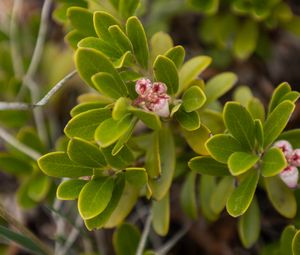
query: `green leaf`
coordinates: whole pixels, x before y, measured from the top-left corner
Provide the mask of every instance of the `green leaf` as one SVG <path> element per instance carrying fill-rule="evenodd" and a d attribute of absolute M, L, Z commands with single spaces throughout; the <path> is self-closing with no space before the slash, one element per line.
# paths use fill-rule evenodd
<path fill-rule="evenodd" d="M 173 47 L 173 42 L 172 38 L 166 33 L 161 31 L 156 33 L 152 36 L 150 43 L 151 47 L 151 59 L 152 61 L 155 60 L 158 55 L 162 55 L 166 53 L 167 51 Z"/>
<path fill-rule="evenodd" d="M 126 181 L 129 183 L 138 190 L 142 188 L 147 184 L 148 180 L 148 176 L 145 168 L 131 167 L 130 168 L 126 168 L 125 175 Z"/>
<path fill-rule="evenodd" d="M 295 106 L 292 102 L 288 101 L 283 101 L 285 102 L 280 103 L 271 113 L 264 124 L 264 148 L 265 148 L 274 142 L 280 134 L 284 129 L 290 118 L 294 110 Z"/>
<path fill-rule="evenodd" d="M 139 64 L 145 69 L 149 68 L 148 67 L 149 52 L 147 38 L 143 27 L 141 23 L 137 17 L 131 17 L 127 20 L 126 27 L 126 31 L 129 38 L 133 46 L 134 53 Z"/>
<path fill-rule="evenodd" d="M 191 82 L 197 78 L 209 65 L 211 62 L 211 58 L 207 56 L 199 56 L 191 59 L 185 63 L 182 67 L 179 72 L 179 89 L 178 94 L 183 91 L 189 86 Z"/>
<path fill-rule="evenodd" d="M 263 123 L 265 120 L 265 110 L 264 106 L 260 100 L 256 98 L 252 98 L 249 102 L 247 106 L 248 111 L 249 111 L 253 119 L 258 119 Z"/>
<path fill-rule="evenodd" d="M 260 212 L 258 203 L 256 198 L 254 197 L 250 206 L 246 213 L 241 216 L 238 223 L 238 228 L 239 236 L 241 240 L 244 247 L 248 249 L 255 244 L 255 243 L 258 239 L 260 234 L 261 225 L 260 218 Z"/>
<path fill-rule="evenodd" d="M 128 37 L 127 36 L 118 25 L 112 25 L 114 26 L 110 26 L 109 29 L 108 29 L 111 36 L 115 43 L 116 44 L 123 54 L 128 51 L 133 51 L 133 47 Z"/>
<path fill-rule="evenodd" d="M 131 164 L 134 159 L 134 156 L 131 150 L 125 145 L 119 152 L 115 155 L 112 154 L 112 149 L 113 151 L 114 146 L 110 146 L 105 148 L 101 148 L 102 153 L 104 154 L 105 158 L 108 163 L 112 168 L 121 169 L 125 168 L 130 164 Z"/>
<path fill-rule="evenodd" d="M 191 112 L 197 110 L 203 106 L 206 100 L 206 97 L 202 89 L 197 86 L 193 86 L 188 89 L 185 92 L 182 97 L 182 102 L 183 100 L 182 106 L 183 106 L 185 111 L 187 112 Z"/>
<path fill-rule="evenodd" d="M 111 199 L 108 204 L 106 208 L 100 214 L 93 218 L 85 220 L 85 224 L 86 226 L 90 231 L 96 228 L 97 229 L 103 227 L 106 222 L 107 222 L 114 212 L 123 194 L 125 187 L 125 179 L 124 175 L 120 175 L 117 180 L 116 180 Z"/>
<path fill-rule="evenodd" d="M 196 176 L 195 172 L 190 172 L 187 176 L 183 184 L 180 195 L 180 203 L 183 210 L 191 219 L 196 219 L 197 217 L 197 208 L 195 184 L 196 184 Z"/>
<path fill-rule="evenodd" d="M 255 125 L 255 134 L 257 143 L 260 149 L 261 148 L 263 147 L 264 140 L 263 127 L 263 126 L 262 122 L 258 119 L 255 119 L 254 123 Z"/>
<path fill-rule="evenodd" d="M 284 82 L 277 86 L 273 92 L 269 105 L 269 109 L 268 110 L 270 114 L 282 101 L 282 98 L 290 92 L 291 92 L 291 88 L 289 84 L 286 82 Z"/>
<path fill-rule="evenodd" d="M 109 27 L 115 25 L 120 25 L 120 24 L 113 16 L 106 12 L 102 11 L 96 11 L 98 12 L 94 12 L 93 21 L 95 30 L 98 36 L 99 37 L 104 40 L 109 41 L 111 40 L 111 36 L 109 32 Z"/>
<path fill-rule="evenodd" d="M 189 167 L 194 171 L 198 173 L 206 175 L 219 176 L 224 176 L 229 175 L 229 173 L 227 165 L 219 162 L 208 156 L 199 156 L 191 159 L 188 163 Z"/>
<path fill-rule="evenodd" d="M 115 47 L 110 43 L 102 39 L 93 37 L 86 37 L 79 42 L 78 45 L 79 48 L 87 48 L 94 49 L 103 53 L 109 58 L 113 58 L 114 59 L 119 58 L 122 56 L 122 52 Z"/>
<path fill-rule="evenodd" d="M 235 152 L 242 151 L 242 146 L 237 139 L 236 139 L 230 135 L 224 134 L 219 134 L 212 136 L 206 143 L 206 147 L 209 152 L 210 155 L 216 160 L 222 163 L 227 163 L 228 160 L 230 156 L 231 155 Z"/>
<path fill-rule="evenodd" d="M 127 131 L 120 137 L 116 143 L 113 148 L 112 153 L 113 156 L 117 155 L 120 151 L 126 144 L 131 137 L 134 130 L 135 126 L 137 122 L 137 120 L 136 118 L 132 118 L 131 122 Z"/>
<path fill-rule="evenodd" d="M 216 188 L 216 178 L 213 176 L 204 175 L 200 177 L 199 188 L 199 194 L 201 210 L 204 217 L 210 221 L 214 221 L 218 219 L 219 215 L 215 213 L 212 209 L 210 205 L 210 201 L 212 200 L 212 196 L 213 192 Z"/>
<path fill-rule="evenodd" d="M 226 207 L 229 214 L 233 217 L 237 217 L 242 215 L 246 212 L 249 207 L 251 203 L 258 183 L 259 177 L 259 172 L 254 169 L 252 169 L 244 178 L 239 185 L 231 194 L 228 200 L 227 201 Z"/>
<path fill-rule="evenodd" d="M 127 114 L 129 109 L 130 103 L 128 99 L 124 97 L 120 97 L 115 103 L 112 113 L 112 118 L 115 120 L 120 120 L 123 116 Z"/>
<path fill-rule="evenodd" d="M 96 109 L 87 111 L 77 115 L 70 120 L 67 124 L 64 130 L 65 134 L 70 138 L 74 137 L 78 137 L 87 140 L 93 140 L 95 131 L 100 124 L 105 120 L 110 118 L 111 116 L 111 111 L 108 109 L 102 108 L 104 109 Z"/>
<path fill-rule="evenodd" d="M 86 9 L 87 8 L 75 7 L 70 7 L 67 12 L 67 15 L 69 19 L 71 22 L 72 26 L 82 33 L 87 36 L 96 36 L 96 35 L 93 24 L 93 14 Z"/>
<path fill-rule="evenodd" d="M 262 176 L 267 177 L 275 176 L 276 175 L 280 173 L 287 165 L 288 164 L 284 154 L 283 153 L 281 149 L 273 147 L 266 152 L 264 154 L 261 165 L 261 172 Z"/>
<path fill-rule="evenodd" d="M 126 223 L 124 223 L 118 227 L 115 231 L 113 235 L 113 245 L 116 255 L 135 255 L 139 244 L 139 241 L 141 237 L 140 233 L 136 226 Z"/>
<path fill-rule="evenodd" d="M 223 95 L 231 89 L 237 81 L 238 80 L 237 76 L 233 73 L 229 72 L 225 72 L 215 76 L 206 83 L 205 89 L 204 91 L 207 98 L 206 104 L 208 104 L 214 101 Z"/>
<path fill-rule="evenodd" d="M 231 176 L 224 176 L 219 182 L 215 188 L 212 193 L 210 204 L 210 207 L 212 211 L 216 214 L 220 214 L 225 207 L 226 205 L 226 203 L 230 195 L 234 189 L 234 178 Z"/>
<path fill-rule="evenodd" d="M 174 115 L 174 116 L 179 123 L 181 127 L 189 131 L 198 130 L 201 124 L 200 119 L 200 117 L 197 111 L 190 112 L 186 112 L 182 109 L 179 109 Z"/>
<path fill-rule="evenodd" d="M 3 152 L 1 152 L 0 155 L 0 159 L 1 171 L 4 171 L 10 174 L 17 175 L 29 175 L 32 171 L 32 166 L 30 163 L 17 158 L 7 153 Z"/>
<path fill-rule="evenodd" d="M 294 130 L 289 130 L 282 133 L 278 138 L 278 140 L 286 140 L 290 142 L 294 149 L 300 147 L 300 129 L 292 129 Z"/>
<path fill-rule="evenodd" d="M 166 193 L 163 198 L 162 198 L 158 201 L 153 200 L 152 205 L 152 224 L 153 228 L 158 235 L 163 236 L 167 235 L 168 231 L 169 231 L 170 217 L 170 198 L 169 193 Z"/>
<path fill-rule="evenodd" d="M 86 166 L 95 168 L 99 168 L 103 167 L 107 165 L 104 157 L 100 150 L 99 151 L 98 147 L 82 139 L 78 138 L 74 138 L 69 141 L 67 152 L 70 159 L 79 164 Z"/>
<path fill-rule="evenodd" d="M 216 134 L 223 133 L 225 130 L 225 125 L 223 119 L 222 113 L 219 112 L 215 110 L 209 109 L 208 108 L 206 109 L 201 110 L 201 123 L 202 123 L 210 129 L 212 134 Z"/>
<path fill-rule="evenodd" d="M 281 233 L 280 244 L 280 251 L 282 255 L 294 255 L 293 251 L 292 250 L 292 243 L 293 239 L 297 232 L 296 228 L 294 226 L 290 225 L 286 227 L 285 228 L 282 234 Z"/>
<path fill-rule="evenodd" d="M 100 146 L 104 148 L 109 146 L 116 142 L 121 136 L 127 132 L 131 125 L 132 118 L 132 114 L 127 114 L 121 119 L 117 121 L 111 118 L 106 120 L 102 122 L 96 130 L 95 133 L 95 139 Z"/>
<path fill-rule="evenodd" d="M 223 114 L 224 118 L 225 124 L 229 131 L 246 149 L 250 149 L 253 148 L 255 140 L 255 131 L 254 122 L 251 115 L 250 114 L 246 109 L 246 108 L 242 106 L 238 103 L 232 102 L 228 102 L 225 106 Z"/>
<path fill-rule="evenodd" d="M 159 55 L 156 59 L 153 65 L 154 73 L 157 81 L 165 83 L 168 89 L 167 92 L 168 94 L 173 95 L 178 91 L 179 85 L 179 81 L 177 69 L 173 61 L 169 59 L 169 58 L 162 55 Z"/>
<path fill-rule="evenodd" d="M 181 67 L 184 61 L 185 55 L 185 51 L 183 47 L 181 46 L 176 46 L 168 50 L 165 54 L 165 56 L 169 58 L 169 59 L 173 61 L 176 67 L 179 68 Z"/>
<path fill-rule="evenodd" d="M 37 151 L 41 153 L 46 153 L 47 151 L 45 144 L 41 140 L 37 132 L 34 128 L 28 127 L 24 127 L 19 131 L 17 135 L 17 139 L 24 144 Z"/>
<path fill-rule="evenodd" d="M 254 51 L 256 47 L 258 36 L 258 28 L 257 23 L 251 20 L 248 20 L 241 26 L 238 32 L 234 42 L 233 49 L 235 56 L 240 59 L 243 60 L 247 59 Z"/>
<path fill-rule="evenodd" d="M 121 224 L 127 216 L 131 211 L 132 209 L 136 204 L 139 194 L 138 190 L 137 190 L 127 182 L 125 182 L 125 187 L 121 197 L 116 207 L 106 223 L 105 223 L 104 227 L 106 228 L 110 228 L 115 227 Z"/>
<path fill-rule="evenodd" d="M 73 108 L 72 109 L 70 113 L 71 116 L 74 117 L 79 114 L 87 111 L 97 109 L 104 108 L 107 104 L 111 103 L 110 99 L 108 99 L 106 103 L 104 102 L 96 102 L 98 101 L 83 103 L 79 104 Z"/>
<path fill-rule="evenodd" d="M 101 72 L 92 76 L 92 80 L 95 88 L 102 94 L 108 97 L 110 97 L 116 99 L 127 95 L 127 90 L 125 89 L 124 91 L 124 87 L 117 83 L 113 76 L 108 73 Z"/>
<path fill-rule="evenodd" d="M 33 201 L 40 202 L 47 196 L 51 185 L 51 181 L 49 177 L 44 175 L 39 172 L 37 172 L 32 176 L 28 182 L 28 195 Z"/>
<path fill-rule="evenodd" d="M 160 119 L 158 115 L 152 112 L 132 107 L 131 109 L 130 107 L 130 112 L 132 113 L 140 119 L 145 125 L 154 130 L 157 130 L 161 128 L 161 123 Z"/>
<path fill-rule="evenodd" d="M 126 19 L 130 17 L 131 16 L 133 16 L 136 10 L 140 3 L 140 1 L 138 0 L 119 0 L 119 13 L 121 14 L 122 18 Z"/>
<path fill-rule="evenodd" d="M 116 83 L 120 88 L 124 88 L 123 94 L 127 95 L 127 89 L 119 74 L 109 59 L 101 52 L 93 49 L 87 48 L 79 48 L 75 54 L 75 61 L 76 67 L 81 78 L 88 84 L 94 88 L 94 84 L 92 78 L 96 73 L 102 72 L 110 74 L 114 79 Z"/>
<path fill-rule="evenodd" d="M 233 176 L 236 176 L 244 173 L 254 166 L 257 162 L 259 160 L 259 156 L 256 155 L 243 152 L 235 152 L 229 157 L 228 162 L 228 166 L 230 171 Z"/>
<path fill-rule="evenodd" d="M 298 230 L 293 239 L 292 244 L 293 255 L 299 255 L 300 247 L 300 231 Z"/>
<path fill-rule="evenodd" d="M 38 164 L 41 170 L 47 175 L 54 177 L 59 177 L 57 178 L 66 177 L 75 178 L 85 176 L 91 176 L 93 173 L 93 168 L 88 167 L 80 165 L 70 160 L 66 152 L 52 152 L 43 156 L 38 160 Z"/>
<path fill-rule="evenodd" d="M 250 101 L 253 97 L 253 95 L 251 89 L 247 86 L 240 86 L 235 89 L 233 96 L 234 101 L 236 101 L 240 103 L 242 105 L 246 107 L 247 107 Z"/>
<path fill-rule="evenodd" d="M 94 217 L 103 212 L 109 203 L 111 199 L 114 186 L 114 179 L 110 177 L 102 177 L 100 178 L 95 178 L 88 182 L 82 189 L 79 195 L 78 202 L 78 206 L 79 212 L 83 219 L 90 219 Z"/>
<path fill-rule="evenodd" d="M 216 13 L 219 7 L 219 0 L 189 0 L 189 3 L 195 8 L 200 11 L 205 13 L 206 14 L 212 14 Z"/>
<path fill-rule="evenodd" d="M 30 183 L 30 179 L 26 181 L 25 182 L 24 180 L 17 191 L 17 194 L 16 194 L 18 205 L 20 205 L 21 208 L 26 209 L 30 209 L 36 206 L 37 204 L 37 202 L 32 199 L 28 196 L 28 191 Z"/>
<path fill-rule="evenodd" d="M 151 138 L 147 147 L 145 161 L 145 166 L 148 174 L 150 178 L 156 179 L 157 177 L 158 179 L 161 174 L 161 162 L 159 150 L 159 132 L 157 131 L 158 132 L 154 132 L 151 134 Z"/>
<path fill-rule="evenodd" d="M 45 255 L 49 254 L 49 252 L 44 250 L 35 243 L 31 238 L 18 233 L 11 230 L 3 226 L 0 226 L 0 235 L 1 237 L 14 242 L 18 244 L 20 246 L 33 253 L 34 254 L 41 255 L 41 254 Z"/>
<path fill-rule="evenodd" d="M 285 185 L 278 176 L 274 176 L 274 177 L 265 178 L 265 186 L 268 196 L 268 197 L 276 211 L 280 213 L 283 216 L 287 218 L 294 218 L 296 214 L 297 209 L 297 205 L 296 201 L 295 196 L 292 190 Z"/>
<path fill-rule="evenodd" d="M 88 181 L 77 179 L 73 179 L 75 180 L 68 180 L 63 182 L 58 186 L 56 195 L 58 199 L 63 200 L 74 200 L 78 198 L 80 192 L 83 187 L 87 182 Z"/>
<path fill-rule="evenodd" d="M 209 154 L 205 146 L 206 141 L 210 138 L 211 133 L 209 129 L 203 125 L 202 125 L 196 130 L 192 131 L 188 131 L 184 129 L 182 131 L 185 138 L 188 144 L 192 149 L 192 150 L 198 154 L 204 155 L 208 155 Z"/>
<path fill-rule="evenodd" d="M 75 51 L 77 48 L 78 42 L 85 38 L 86 36 L 86 35 L 82 33 L 75 29 L 73 30 L 72 30 L 65 35 L 64 39 Z"/>
<path fill-rule="evenodd" d="M 166 128 L 162 128 L 159 132 L 159 149 L 161 161 L 161 173 L 160 178 L 156 180 L 152 179 L 149 179 L 149 184 L 151 189 L 153 193 L 153 198 L 159 201 L 167 194 L 171 185 L 175 169 L 176 157 L 175 152 L 175 148 L 174 139 L 170 129 Z"/>

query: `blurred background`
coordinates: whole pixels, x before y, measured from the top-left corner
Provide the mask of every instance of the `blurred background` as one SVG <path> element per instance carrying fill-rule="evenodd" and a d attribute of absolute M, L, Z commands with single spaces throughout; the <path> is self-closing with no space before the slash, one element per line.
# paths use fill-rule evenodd
<path fill-rule="evenodd" d="M 186 47 L 187 59 L 199 54 L 212 56 L 213 60 L 211 67 L 203 74 L 203 78 L 207 79 L 216 74 L 227 70 L 237 73 L 239 80 L 238 84 L 247 86 L 266 106 L 274 87 L 284 81 L 288 81 L 294 90 L 300 91 L 300 1 L 296 0 L 212 0 L 208 1 L 184 0 L 143 0 L 138 10 L 138 14 L 142 20 L 149 38 L 158 31 L 169 32 L 175 43 Z M 24 86 L 24 76 L 31 62 L 39 30 L 43 0 L 0 0 L 0 101 L 11 102 L 17 101 L 32 102 L 41 97 L 60 80 L 74 69 L 72 47 L 65 36 L 72 29 L 66 18 L 66 9 L 71 6 L 80 6 L 95 10 L 102 9 L 102 0 L 57 0 L 51 2 L 50 13 L 46 16 L 48 27 L 39 63 L 28 86 Z M 1 203 L 14 217 L 27 226 L 39 237 L 51 245 L 55 238 L 67 238 L 63 236 L 55 236 L 56 227 L 52 216 L 56 214 L 54 206 L 61 206 L 64 219 L 69 218 L 71 222 L 59 222 L 68 230 L 75 220 L 77 211 L 75 203 L 53 205 L 55 196 L 55 183 L 49 178 L 42 175 L 35 161 L 25 156 L 7 144 L 0 140 L 0 191 Z M 202 254 L 221 255 L 273 254 L 267 251 L 272 244 L 279 239 L 282 228 L 289 223 L 275 212 L 268 203 L 264 203 L 267 199 L 265 194 L 259 194 L 261 207 L 263 214 L 261 239 L 250 251 L 243 248 L 237 236 L 236 221 L 225 213 L 215 223 L 210 223 L 200 216 L 187 233 L 169 254 Z M 35 120 L 31 112 L 18 110 L 0 111 L 0 126 L 16 136 L 19 140 L 42 153 L 64 145 L 63 129 L 70 117 L 69 113 L 73 106 L 77 104 L 77 96 L 89 90 L 77 76 L 66 84 L 60 92 L 44 107 L 40 110 L 40 115 L 46 125 L 38 129 L 39 137 L 34 127 Z M 81 235 L 68 254 L 93 254 L 94 248 L 105 243 L 105 254 L 113 254 L 111 242 L 112 231 L 90 233 L 84 227 L 80 227 Z M 176 200 L 181 182 L 177 181 L 172 189 L 174 201 L 171 215 L 172 221 L 169 235 L 164 239 L 153 240 L 158 246 L 175 233 L 186 220 Z M 0 237 L 0 254 L 28 254 Z M 288 128 L 300 127 L 300 106 L 299 102 Z M 232 98 L 233 91 L 221 99 L 225 101 Z M 43 129 L 48 136 L 43 140 Z M 247 89 L 243 93 L 250 93 Z"/>

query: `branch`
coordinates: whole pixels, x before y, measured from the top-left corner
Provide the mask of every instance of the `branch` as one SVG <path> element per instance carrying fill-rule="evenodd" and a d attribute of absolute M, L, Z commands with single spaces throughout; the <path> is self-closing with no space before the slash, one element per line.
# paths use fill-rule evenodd
<path fill-rule="evenodd" d="M 48 17 L 50 13 L 51 9 L 52 0 L 45 0 L 42 9 L 40 25 L 39 29 L 38 36 L 30 64 L 25 76 L 25 80 L 34 76 L 37 70 L 43 51 L 45 41 L 46 37 L 47 27 L 48 26 L 47 21 Z"/>
<path fill-rule="evenodd" d="M 38 160 L 41 156 L 39 153 L 22 143 L 16 139 L 11 135 L 4 129 L 0 127 L 0 138 L 4 139 L 3 140 L 11 145 L 17 149 L 30 157 L 35 160 Z"/>
<path fill-rule="evenodd" d="M 22 2 L 22 0 L 14 0 L 10 24 L 10 29 L 9 33 L 10 41 L 10 47 L 12 58 L 12 62 L 15 75 L 19 78 L 20 78 L 24 75 L 24 71 L 23 62 L 19 51 L 18 44 L 18 33 L 16 23 L 16 19 L 18 12 L 21 8 Z"/>
<path fill-rule="evenodd" d="M 174 246 L 188 231 L 191 225 L 189 225 L 191 224 L 187 225 L 173 236 L 169 241 L 165 243 L 165 245 L 161 247 L 158 251 L 155 252 L 156 255 L 164 255 L 168 253 Z"/>
<path fill-rule="evenodd" d="M 33 107 L 39 106 L 43 106 L 48 103 L 48 102 L 53 95 L 56 94 L 59 89 L 69 80 L 78 72 L 75 70 L 72 71 L 72 72 L 67 75 L 52 88 L 42 99 L 33 105 Z"/>
<path fill-rule="evenodd" d="M 26 110 L 33 109 L 33 108 L 46 105 L 53 95 L 55 95 L 61 87 L 77 73 L 77 71 L 75 70 L 73 71 L 67 75 L 54 86 L 43 98 L 36 103 L 34 104 L 30 104 L 19 102 L 0 102 L 0 110 Z"/>
<path fill-rule="evenodd" d="M 152 218 L 152 214 L 150 213 L 147 218 L 145 224 L 141 239 L 140 240 L 136 253 L 136 255 L 142 255 L 145 247 L 146 243 L 150 230 Z"/>

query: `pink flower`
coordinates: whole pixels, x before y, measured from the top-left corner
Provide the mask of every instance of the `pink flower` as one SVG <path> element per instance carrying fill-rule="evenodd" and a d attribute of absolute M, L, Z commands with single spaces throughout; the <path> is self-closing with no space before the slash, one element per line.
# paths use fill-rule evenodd
<path fill-rule="evenodd" d="M 282 150 L 284 154 L 286 157 L 292 153 L 293 149 L 291 145 L 288 141 L 284 140 L 281 140 L 277 141 L 275 144 L 274 142 L 274 147 L 276 147 Z"/>
<path fill-rule="evenodd" d="M 289 154 L 288 159 L 289 163 L 293 166 L 298 167 L 300 167 L 300 149 L 295 149 L 295 150 L 290 153 L 292 154 Z"/>
<path fill-rule="evenodd" d="M 298 183 L 299 173 L 297 167 L 293 166 L 288 166 L 279 174 L 282 181 L 290 188 L 294 188 L 296 187 Z"/>
<path fill-rule="evenodd" d="M 135 89 L 139 96 L 135 99 L 134 104 L 135 105 L 139 106 L 145 110 L 151 111 L 162 117 L 168 117 L 170 113 L 169 110 L 169 95 L 167 95 L 167 87 L 164 83 L 160 82 L 156 82 L 152 84 L 150 80 L 148 79 L 143 78 L 139 80 L 136 83 Z"/>
<path fill-rule="evenodd" d="M 137 93 L 138 94 L 142 97 L 143 97 L 147 96 L 150 92 L 152 87 L 151 81 L 148 79 L 143 78 L 141 79 L 140 79 L 136 82 L 135 89 Z"/>

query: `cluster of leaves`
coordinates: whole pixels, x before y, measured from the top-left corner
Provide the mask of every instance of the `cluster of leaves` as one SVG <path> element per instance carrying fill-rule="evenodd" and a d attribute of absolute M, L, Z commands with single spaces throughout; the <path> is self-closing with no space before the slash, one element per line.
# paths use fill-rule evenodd
<path fill-rule="evenodd" d="M 212 61 L 208 56 L 197 56 L 184 63 L 185 50 L 180 46 L 174 46 L 170 36 L 161 32 L 154 35 L 149 44 L 142 25 L 138 18 L 130 15 L 136 10 L 138 0 L 123 6 L 121 0 L 117 10 L 120 18 L 116 18 L 106 11 L 89 12 L 86 8 L 72 7 L 66 12 L 74 29 L 69 33 L 86 33 L 84 38 L 71 40 L 71 45 L 76 46 L 75 57 L 76 67 L 82 79 L 97 92 L 81 95 L 79 99 L 81 103 L 72 109 L 71 114 L 72 118 L 65 127 L 65 133 L 69 140 L 67 148 L 63 151 L 48 153 L 39 160 L 39 166 L 48 176 L 72 178 L 61 183 L 57 191 L 58 198 L 68 200 L 78 199 L 78 209 L 88 228 L 113 227 L 121 223 L 133 208 L 139 195 L 154 199 L 152 203 L 153 227 L 158 234 L 163 235 L 168 233 L 170 207 L 169 192 L 175 172 L 176 158 L 178 153 L 186 157 L 184 150 L 180 148 L 177 154 L 175 134 L 184 134 L 185 139 L 179 138 L 181 144 L 185 140 L 194 151 L 202 154 L 206 151 L 204 144 L 212 132 L 223 132 L 225 127 L 222 123 L 221 106 L 216 100 L 235 85 L 237 78 L 233 73 L 222 73 L 205 82 L 197 77 Z M 167 93 L 170 97 L 170 116 L 162 119 L 154 112 L 145 110 L 134 105 L 134 101 L 138 96 L 135 90 L 135 84 L 137 80 L 144 77 L 165 83 L 167 87 Z M 182 169 L 186 170 L 186 159 L 181 162 Z"/>
<path fill-rule="evenodd" d="M 227 102 L 223 111 L 223 116 L 227 132 L 213 136 L 205 143 L 210 155 L 196 157 L 190 160 L 189 165 L 191 169 L 207 178 L 212 185 L 208 188 L 212 191 L 210 194 L 206 191 L 210 204 L 210 217 L 212 221 L 226 207 L 227 212 L 234 217 L 240 217 L 239 224 L 239 233 L 244 246 L 249 247 L 259 238 L 260 224 L 260 212 L 255 194 L 258 184 L 266 191 L 269 199 L 275 209 L 283 216 L 289 218 L 295 217 L 297 209 L 297 204 L 294 192 L 281 181 L 278 174 L 284 170 L 288 164 L 282 151 L 271 145 L 278 139 L 285 139 L 296 145 L 300 130 L 287 131 L 282 133 L 295 107 L 295 102 L 299 97 L 299 93 L 291 90 L 289 84 L 283 83 L 274 91 L 266 114 L 260 101 L 246 94 L 245 88 L 240 88 L 235 95 L 239 102 Z"/>
<path fill-rule="evenodd" d="M 268 31 L 272 31 L 279 28 L 290 32 L 298 36 L 300 35 L 299 26 L 300 22 L 300 18 L 293 13 L 288 3 L 281 1 L 267 0 L 269 1 L 243 0 L 226 1 L 212 0 L 207 1 L 197 0 L 189 0 L 190 5 L 202 13 L 207 15 L 200 24 L 199 31 L 200 39 L 210 47 L 215 46 L 214 52 L 231 52 L 237 58 L 243 60 L 247 59 L 255 52 L 263 57 L 267 57 L 270 50 L 270 39 L 268 36 Z"/>

